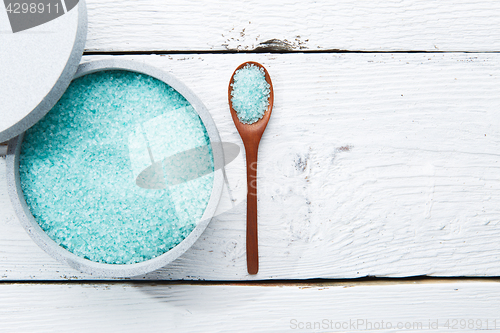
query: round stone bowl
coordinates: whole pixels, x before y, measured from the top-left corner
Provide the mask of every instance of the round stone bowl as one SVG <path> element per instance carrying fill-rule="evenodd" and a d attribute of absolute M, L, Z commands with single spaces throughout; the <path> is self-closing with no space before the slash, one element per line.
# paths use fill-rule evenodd
<path fill-rule="evenodd" d="M 142 262 L 130 264 L 111 264 L 95 262 L 76 255 L 59 245 L 46 234 L 36 221 L 27 205 L 21 187 L 19 172 L 19 160 L 23 134 L 10 140 L 7 155 L 7 181 L 9 195 L 16 213 L 22 225 L 35 243 L 55 259 L 72 267 L 84 273 L 94 276 L 107 278 L 140 276 L 161 268 L 175 260 L 194 244 L 204 231 L 214 215 L 221 196 L 223 184 L 223 173 L 222 169 L 224 158 L 220 137 L 215 124 L 210 114 L 199 98 L 182 83 L 168 73 L 151 66 L 138 62 L 123 60 L 102 60 L 80 64 L 74 79 L 79 77 L 99 71 L 108 70 L 122 70 L 135 72 L 151 76 L 169 85 L 184 97 L 191 105 L 197 113 L 206 129 L 211 143 L 214 165 L 214 173 L 212 191 L 207 205 L 202 216 L 190 234 L 176 246 L 163 254 L 151 259 Z"/>

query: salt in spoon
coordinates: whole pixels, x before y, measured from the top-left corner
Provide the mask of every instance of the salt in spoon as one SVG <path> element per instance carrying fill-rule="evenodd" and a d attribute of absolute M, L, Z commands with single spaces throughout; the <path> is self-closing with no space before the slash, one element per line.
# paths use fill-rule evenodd
<path fill-rule="evenodd" d="M 261 64 L 250 61 L 244 63 L 237 67 L 232 76 L 229 83 L 228 92 L 229 107 L 233 121 L 241 137 L 244 144 L 246 154 L 247 174 L 247 224 L 246 241 L 247 269 L 249 274 L 257 274 L 259 268 L 258 249 L 257 216 L 257 160 L 259 143 L 270 118 L 274 100 L 272 81 L 267 71 Z M 263 69 L 266 81 L 269 85 L 270 91 L 268 99 L 268 105 L 262 118 L 253 123 L 249 124 L 242 123 L 233 107 L 232 98 L 232 93 L 235 73 L 247 65 L 253 65 Z"/>

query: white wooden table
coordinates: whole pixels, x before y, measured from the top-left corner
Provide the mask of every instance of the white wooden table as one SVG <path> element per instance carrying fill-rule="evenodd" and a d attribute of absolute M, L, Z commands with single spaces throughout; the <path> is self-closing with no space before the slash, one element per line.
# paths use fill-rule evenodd
<path fill-rule="evenodd" d="M 227 107 L 227 85 L 232 72 L 240 63 L 251 60 L 261 62 L 269 71 L 275 87 L 275 108 L 259 150 L 259 232 L 260 272 L 254 276 L 246 274 L 245 249 L 245 160 L 242 154 L 226 168 L 233 204 L 225 190 L 217 215 L 199 241 L 178 260 L 160 270 L 131 280 L 101 281 L 56 262 L 34 244 L 19 223 L 8 198 L 5 179 L 5 158 L 0 158 L 0 332 L 286 332 L 290 331 L 313 332 L 380 330 L 470 331 L 476 329 L 500 330 L 500 281 L 494 278 L 500 274 L 500 1 L 426 1 L 422 0 L 332 1 L 221 1 L 87 0 L 89 29 L 84 61 L 115 57 L 131 59 L 157 66 L 173 74 L 197 94 L 211 113 L 223 140 L 242 146 Z"/>

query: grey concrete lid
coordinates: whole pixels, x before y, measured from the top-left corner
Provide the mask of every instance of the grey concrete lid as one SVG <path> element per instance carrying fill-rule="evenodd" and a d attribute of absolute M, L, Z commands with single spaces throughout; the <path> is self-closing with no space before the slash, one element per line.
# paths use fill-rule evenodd
<path fill-rule="evenodd" d="M 87 14 L 84 0 L 80 0 L 77 6 L 74 0 L 62 2 L 58 0 L 45 1 L 35 10 L 43 11 L 45 16 L 21 16 L 23 9 L 19 9 L 20 14 L 14 14 L 16 2 L 7 0 L 0 4 L 0 142 L 6 141 L 25 131 L 43 117 L 57 102 L 69 85 L 77 69 L 83 53 L 87 31 Z M 53 18 L 47 16 L 49 5 L 52 14 L 60 13 Z"/>

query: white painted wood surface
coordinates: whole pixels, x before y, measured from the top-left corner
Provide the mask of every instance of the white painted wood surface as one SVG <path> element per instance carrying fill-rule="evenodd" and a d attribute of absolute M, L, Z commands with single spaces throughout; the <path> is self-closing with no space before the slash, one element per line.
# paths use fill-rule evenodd
<path fill-rule="evenodd" d="M 98 284 L 67 285 L 0 284 L 0 332 L 186 332 L 190 333 L 203 332 L 356 332 L 369 330 L 387 332 L 415 331 L 436 332 L 436 323 L 440 331 L 467 332 L 478 330 L 500 331 L 500 316 L 498 310 L 500 299 L 500 286 L 498 282 L 454 282 L 450 283 L 416 284 L 412 283 L 371 285 L 344 283 L 333 286 L 274 286 L 194 285 Z M 309 322 L 313 326 L 317 323 L 316 329 L 306 329 Z"/>
<path fill-rule="evenodd" d="M 254 59 L 269 68 L 276 90 L 275 110 L 260 149 L 259 198 L 261 272 L 256 276 L 246 275 L 245 258 L 244 160 L 241 156 L 227 167 L 231 192 L 236 201 L 234 209 L 225 192 L 219 214 L 193 248 L 171 265 L 139 279 L 236 280 L 330 278 L 371 276 L 396 277 L 417 275 L 446 276 L 500 276 L 499 128 L 499 106 L 500 36 L 500 2 L 464 0 L 286 1 L 232 1 L 87 0 L 89 16 L 88 52 L 183 52 L 192 54 L 156 56 L 127 56 L 168 70 L 190 87 L 209 108 L 225 141 L 241 143 L 227 111 L 227 82 L 237 64 Z M 10 204 L 5 185 L 5 160 L 0 157 L 0 322 L 0 332 L 210 332 L 311 332 L 297 328 L 325 320 L 343 324 L 351 320 L 390 324 L 397 330 L 398 323 L 422 323 L 422 331 L 438 331 L 428 325 L 439 322 L 439 330 L 467 331 L 499 327 L 500 282 L 496 281 L 466 281 L 374 282 L 342 282 L 335 285 L 156 285 L 121 281 L 114 284 L 38 284 L 38 280 L 94 279 L 56 262 L 36 246 L 20 226 Z M 380 54 L 335 53 L 303 54 L 299 51 L 467 51 L 484 53 Z M 198 51 L 250 51 L 268 46 L 277 51 L 298 51 L 293 54 L 194 54 Z M 366 325 L 346 328 L 315 329 L 319 332 L 366 330 Z M 462 320 L 474 325 L 460 330 Z M 104 57 L 88 56 L 85 61 Z"/>
<path fill-rule="evenodd" d="M 261 269 L 257 276 L 247 276 L 245 265 L 245 163 L 241 155 L 227 167 L 229 186 L 236 201 L 233 209 L 226 194 L 220 207 L 220 215 L 212 221 L 205 233 L 186 254 L 170 265 L 145 277 L 149 279 L 181 279 L 226 280 L 330 278 L 350 278 L 366 276 L 393 277 L 422 275 L 441 276 L 500 276 L 500 187 L 498 146 L 500 141 L 500 54 L 221 54 L 214 55 L 128 56 L 124 58 L 146 62 L 169 71 L 195 92 L 210 110 L 223 140 L 242 145 L 227 108 L 227 83 L 235 67 L 244 61 L 255 60 L 264 64 L 269 71 L 275 87 L 275 108 L 260 147 L 258 180 L 259 188 L 259 238 Z M 6 193 L 4 160 L 0 159 L 0 265 L 2 280 L 91 278 L 55 262 L 32 242 L 18 223 Z M 84 61 L 104 58 L 90 55 Z"/>
<path fill-rule="evenodd" d="M 344 0 L 332 1 L 327 0 L 279 1 L 254 0 L 240 1 L 216 0 L 212 1 L 194 0 L 171 1 L 151 0 L 111 0 L 105 1 L 87 0 L 89 17 L 88 51 L 116 51 L 175 50 L 188 51 L 211 50 L 252 50 L 264 45 L 266 41 L 276 39 L 284 42 L 285 49 L 298 50 L 327 50 L 331 49 L 385 51 L 408 50 L 445 51 L 500 51 L 500 2 L 487 0 L 442 0 L 438 1 L 416 0 L 383 0 L 361 1 Z"/>

